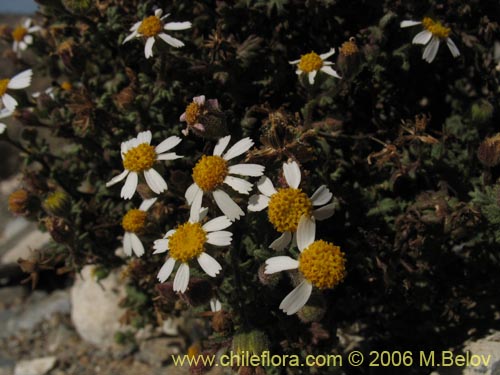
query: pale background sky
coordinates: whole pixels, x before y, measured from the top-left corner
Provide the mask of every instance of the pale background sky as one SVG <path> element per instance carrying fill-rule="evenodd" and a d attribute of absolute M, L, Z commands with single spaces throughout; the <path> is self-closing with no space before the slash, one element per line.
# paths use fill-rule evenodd
<path fill-rule="evenodd" d="M 0 0 L 0 13 L 33 13 L 37 10 L 37 5 L 34 0 Z"/>

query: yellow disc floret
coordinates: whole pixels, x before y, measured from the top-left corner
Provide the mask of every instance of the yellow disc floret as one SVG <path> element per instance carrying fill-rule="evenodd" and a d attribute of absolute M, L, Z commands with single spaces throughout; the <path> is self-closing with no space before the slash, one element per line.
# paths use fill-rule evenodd
<path fill-rule="evenodd" d="M 122 225 L 123 229 L 127 232 L 137 233 L 141 232 L 144 228 L 146 222 L 147 214 L 146 212 L 138 209 L 130 209 L 124 216 L 122 220 Z"/>
<path fill-rule="evenodd" d="M 62 82 L 60 86 L 62 90 L 67 91 L 73 90 L 72 89 L 72 85 L 69 81 L 65 81 L 63 82 Z"/>
<path fill-rule="evenodd" d="M 201 112 L 201 108 L 200 107 L 197 103 L 193 102 L 186 107 L 185 114 L 186 122 L 191 125 L 195 124 L 198 122 L 198 118 Z"/>
<path fill-rule="evenodd" d="M 444 26 L 439 22 L 435 21 L 428 17 L 425 17 L 422 21 L 422 25 L 423 25 L 425 29 L 432 33 L 435 36 L 439 38 L 444 39 L 448 38 L 450 33 L 451 33 L 451 29 Z"/>
<path fill-rule="evenodd" d="M 4 79 L 0 80 L 0 96 L 2 96 L 6 93 L 10 79 Z"/>
<path fill-rule="evenodd" d="M 277 231 L 282 232 L 288 231 L 291 232 L 296 232 L 300 218 L 304 215 L 311 216 L 312 204 L 309 198 L 301 189 L 287 188 L 283 188 L 271 196 L 268 206 L 268 214 L 269 220 L 274 226 Z"/>
<path fill-rule="evenodd" d="M 125 169 L 134 172 L 139 172 L 143 171 L 148 170 L 153 166 L 157 158 L 157 154 L 154 147 L 146 143 L 141 144 L 132 148 L 125 153 L 123 159 L 123 165 Z"/>
<path fill-rule="evenodd" d="M 336 246 L 331 243 L 321 240 L 317 240 L 310 245 L 300 254 L 299 261 L 299 270 L 307 281 L 308 281 L 316 287 L 320 289 L 325 289 L 332 288 L 344 280 L 346 275 L 345 262 L 345 254 L 341 252 L 340 247 Z"/>
<path fill-rule="evenodd" d="M 14 41 L 19 42 L 23 40 L 28 31 L 27 29 L 21 26 L 17 26 L 12 32 L 12 37 Z"/>
<path fill-rule="evenodd" d="M 298 64 L 298 68 L 302 71 L 306 73 L 319 70 L 323 65 L 323 61 L 319 55 L 314 52 L 309 53 L 301 56 L 300 62 Z"/>
<path fill-rule="evenodd" d="M 349 41 L 344 42 L 339 49 L 339 51 L 342 56 L 350 56 L 355 54 L 359 52 L 359 50 L 354 37 L 350 37 Z"/>
<path fill-rule="evenodd" d="M 228 169 L 227 162 L 222 157 L 214 155 L 215 156 L 209 156 L 203 155 L 193 169 L 192 176 L 194 181 L 203 191 L 207 192 L 212 191 L 222 184 L 228 173 Z"/>
<path fill-rule="evenodd" d="M 192 259 L 197 258 L 200 254 L 204 252 L 204 246 L 207 239 L 206 234 L 200 223 L 195 223 L 187 222 L 187 223 L 180 225 L 176 230 L 169 238 L 169 253 L 171 257 L 177 261 L 185 263 Z"/>
<path fill-rule="evenodd" d="M 138 33 L 142 35 L 147 37 L 151 37 L 155 36 L 160 33 L 163 27 L 161 20 L 158 17 L 154 16 L 149 16 L 142 21 L 141 24 L 138 29 Z"/>

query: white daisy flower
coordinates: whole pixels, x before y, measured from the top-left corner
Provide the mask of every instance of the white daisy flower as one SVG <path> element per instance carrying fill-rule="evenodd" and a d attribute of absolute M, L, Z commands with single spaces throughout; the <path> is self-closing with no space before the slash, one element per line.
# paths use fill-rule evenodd
<path fill-rule="evenodd" d="M 5 109 L 0 110 L 0 119 L 6 118 L 12 115 L 13 113 L 14 112 L 7 109 L 3 108 Z M 6 129 L 7 125 L 5 123 L 1 122 L 0 123 L 0 134 L 4 133 Z"/>
<path fill-rule="evenodd" d="M 232 232 L 222 230 L 229 227 L 232 223 L 227 217 L 223 216 L 218 217 L 211 220 L 202 225 L 200 222 L 204 217 L 207 209 L 194 215 L 190 215 L 189 221 L 183 224 L 179 225 L 176 229 L 168 231 L 163 239 L 156 240 L 154 243 L 155 254 L 163 253 L 168 251 L 168 256 L 166 261 L 160 270 L 157 276 L 160 282 L 165 282 L 170 276 L 173 271 L 176 262 L 181 263 L 174 278 L 173 291 L 184 293 L 188 286 L 190 271 L 189 262 L 195 258 L 205 273 L 211 277 L 215 277 L 220 272 L 222 268 L 218 261 L 208 254 L 205 248 L 206 244 L 217 246 L 230 246 L 232 238 Z"/>
<path fill-rule="evenodd" d="M 161 39 L 168 44 L 176 48 L 184 46 L 183 42 L 163 32 L 163 30 L 185 30 L 191 28 L 191 22 L 174 22 L 164 23 L 164 20 L 170 15 L 168 14 L 162 17 L 163 10 L 158 9 L 153 16 L 150 16 L 136 23 L 130 28 L 131 34 L 126 37 L 123 43 L 125 43 L 137 37 L 138 38 L 142 37 L 146 38 L 145 47 L 145 57 L 149 58 L 153 56 L 153 46 L 157 37 Z"/>
<path fill-rule="evenodd" d="M 424 29 L 413 38 L 412 43 L 415 44 L 427 45 L 423 53 L 422 58 L 429 63 L 433 61 L 437 54 L 439 47 L 441 41 L 445 41 L 451 53 L 454 58 L 458 57 L 460 53 L 456 45 L 449 36 L 451 32 L 451 29 L 442 25 L 439 21 L 435 21 L 427 16 L 421 21 L 406 20 L 401 22 L 400 27 L 402 28 L 411 27 L 417 25 L 422 25 Z"/>
<path fill-rule="evenodd" d="M 225 154 L 224 151 L 230 142 L 231 136 L 227 136 L 220 139 L 216 145 L 212 156 L 203 155 L 193 169 L 192 175 L 194 182 L 187 190 L 185 196 L 188 203 L 191 207 L 191 213 L 199 212 L 202 204 L 202 199 L 204 194 L 211 194 L 221 211 L 232 221 L 239 219 L 244 213 L 242 209 L 236 204 L 228 194 L 221 189 L 222 185 L 226 184 L 239 193 L 248 195 L 251 190 L 253 185 L 249 182 L 240 178 L 232 176 L 232 174 L 257 177 L 262 176 L 264 170 L 264 166 L 256 164 L 244 164 L 228 165 L 230 160 L 245 153 L 253 146 L 254 142 L 249 138 L 245 138 L 239 141 L 231 147 Z"/>
<path fill-rule="evenodd" d="M 331 48 L 329 52 L 319 55 L 315 52 L 311 52 L 307 54 L 301 56 L 299 60 L 290 61 L 289 63 L 297 66 L 296 74 L 300 75 L 304 73 L 308 75 L 308 79 L 310 84 L 314 84 L 315 77 L 319 70 L 329 75 L 340 79 L 341 78 L 337 72 L 332 68 L 333 62 L 327 61 L 325 60 L 335 53 L 335 49 Z"/>
<path fill-rule="evenodd" d="M 176 146 L 181 142 L 181 138 L 174 136 L 168 138 L 155 147 L 150 145 L 152 135 L 150 131 L 140 132 L 137 137 L 121 143 L 121 154 L 123 161 L 124 171 L 110 180 L 105 186 L 109 187 L 121 181 L 127 177 L 126 181 L 121 191 L 121 197 L 125 199 L 131 199 L 137 188 L 139 173 L 143 172 L 147 184 L 151 190 L 157 194 L 161 193 L 167 189 L 167 184 L 164 179 L 153 167 L 156 161 L 161 160 L 174 160 L 183 157 L 171 152 L 167 152 Z"/>
<path fill-rule="evenodd" d="M 131 209 L 125 214 L 122 220 L 122 226 L 125 231 L 123 239 L 123 246 L 124 252 L 127 256 L 131 256 L 133 251 L 137 257 L 141 257 L 144 253 L 144 247 L 138 235 L 142 233 L 146 224 L 147 214 L 147 210 L 156 202 L 157 198 L 144 200 L 138 209 Z"/>
<path fill-rule="evenodd" d="M 283 164 L 283 170 L 286 181 L 289 187 L 276 190 L 270 179 L 265 176 L 256 184 L 261 194 L 251 196 L 249 200 L 248 210 L 256 212 L 268 208 L 268 218 L 278 232 L 284 233 L 271 244 L 270 248 L 280 251 L 290 244 L 292 237 L 297 231 L 299 221 L 303 217 L 309 220 L 323 220 L 332 216 L 335 210 L 334 203 L 331 202 L 333 195 L 325 185 L 320 186 L 310 198 L 299 188 L 301 181 L 301 172 L 297 163 L 294 161 Z M 324 206 L 320 208 L 313 209 L 314 206 Z"/>
<path fill-rule="evenodd" d="M 210 301 L 210 307 L 212 312 L 217 312 L 222 310 L 222 305 L 219 299 L 215 298 L 212 298 Z"/>
<path fill-rule="evenodd" d="M 32 26 L 32 19 L 27 19 L 23 24 L 18 26 L 12 31 L 13 44 L 12 48 L 19 58 L 21 56 L 21 52 L 27 49 L 29 45 L 33 44 L 33 38 L 32 33 L 40 31 L 42 27 L 36 26 Z"/>
<path fill-rule="evenodd" d="M 16 100 L 9 94 L 7 92 L 8 89 L 23 89 L 29 87 L 31 83 L 32 75 L 32 70 L 28 69 L 20 73 L 9 79 L 8 78 L 0 80 L 0 98 L 2 103 L 4 107 L 11 111 L 14 111 L 18 104 Z"/>
<path fill-rule="evenodd" d="M 330 289 L 342 282 L 346 275 L 345 262 L 345 254 L 341 252 L 340 247 L 336 246 L 331 243 L 321 240 L 315 241 L 315 223 L 303 217 L 300 219 L 297 235 L 297 244 L 300 252 L 301 252 L 297 260 L 287 256 L 278 256 L 267 259 L 265 270 L 266 275 L 287 270 L 298 270 L 301 278 L 302 279 L 296 288 L 283 299 L 279 307 L 282 310 L 288 315 L 294 314 L 306 304 L 311 294 L 313 286 L 320 289 Z"/>

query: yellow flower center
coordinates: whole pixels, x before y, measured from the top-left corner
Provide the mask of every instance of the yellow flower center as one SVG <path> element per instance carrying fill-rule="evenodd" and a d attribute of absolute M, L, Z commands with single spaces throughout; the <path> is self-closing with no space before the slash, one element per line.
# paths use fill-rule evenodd
<path fill-rule="evenodd" d="M 193 169 L 192 177 L 194 181 L 203 191 L 207 192 L 212 191 L 216 188 L 221 185 L 228 174 L 228 166 L 226 161 L 221 156 L 209 156 L 203 155 Z"/>
<path fill-rule="evenodd" d="M 204 252 L 204 246 L 207 240 L 206 233 L 200 224 L 187 222 L 179 226 L 174 233 L 169 238 L 169 253 L 172 258 L 180 262 L 185 263 L 192 259 L 197 258 L 200 254 Z"/>
<path fill-rule="evenodd" d="M 268 214 L 269 220 L 274 226 L 277 231 L 282 232 L 288 231 L 291 232 L 296 232 L 300 218 L 304 215 L 311 216 L 312 204 L 309 198 L 301 189 L 287 188 L 283 188 L 271 196 L 268 206 Z"/>
<path fill-rule="evenodd" d="M 1 80 L 0 81 L 0 96 L 3 96 L 6 92 L 8 87 L 7 87 L 10 81 L 10 79 L 3 79 Z"/>
<path fill-rule="evenodd" d="M 162 24 L 161 19 L 155 16 L 149 16 L 142 21 L 141 24 L 138 29 L 138 33 L 142 34 L 142 35 L 147 37 L 151 37 L 155 36 L 161 32 L 162 28 Z"/>
<path fill-rule="evenodd" d="M 186 122 L 191 125 L 192 125 L 198 122 L 198 118 L 201 112 L 201 108 L 200 107 L 197 103 L 193 102 L 187 106 L 185 111 L 186 117 Z"/>
<path fill-rule="evenodd" d="M 349 39 L 349 41 L 344 42 L 339 49 L 341 55 L 345 57 L 350 56 L 359 52 L 359 50 L 354 37 L 353 39 L 353 37 Z"/>
<path fill-rule="evenodd" d="M 143 171 L 148 170 L 152 167 L 157 158 L 157 154 L 154 147 L 146 143 L 143 143 L 133 148 L 132 148 L 125 153 L 123 160 L 123 165 L 125 169 L 134 172 L 139 172 Z"/>
<path fill-rule="evenodd" d="M 17 26 L 12 32 L 12 37 L 14 41 L 19 42 L 23 40 L 28 31 L 27 29 L 21 26 Z"/>
<path fill-rule="evenodd" d="M 451 29 L 444 26 L 439 22 L 435 21 L 428 17 L 426 17 L 422 20 L 422 24 L 425 29 L 429 31 L 435 36 L 439 38 L 444 39 L 448 38 L 449 34 L 451 33 Z"/>
<path fill-rule="evenodd" d="M 62 82 L 60 86 L 62 90 L 66 91 L 70 91 L 72 88 L 72 84 L 70 82 L 66 81 Z"/>
<path fill-rule="evenodd" d="M 298 67 L 300 70 L 306 73 L 319 70 L 323 65 L 323 61 L 319 55 L 314 52 L 309 53 L 301 56 L 300 63 L 299 61 Z"/>
<path fill-rule="evenodd" d="M 147 214 L 146 212 L 138 209 L 130 209 L 124 216 L 122 220 L 122 225 L 123 229 L 127 232 L 137 233 L 141 232 L 144 228 L 146 222 Z"/>
<path fill-rule="evenodd" d="M 344 280 L 346 275 L 345 262 L 345 254 L 341 252 L 340 247 L 336 246 L 331 243 L 321 240 L 317 240 L 310 245 L 300 254 L 299 261 L 299 271 L 304 275 L 305 279 L 318 288 L 323 289 L 332 288 Z"/>

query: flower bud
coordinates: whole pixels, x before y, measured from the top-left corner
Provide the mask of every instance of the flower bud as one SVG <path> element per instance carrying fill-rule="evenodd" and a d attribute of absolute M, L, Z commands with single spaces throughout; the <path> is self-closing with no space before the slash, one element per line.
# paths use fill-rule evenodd
<path fill-rule="evenodd" d="M 477 156 L 481 163 L 487 167 L 492 167 L 498 165 L 500 162 L 500 132 L 494 136 L 485 139 L 480 145 L 477 152 Z"/>
<path fill-rule="evenodd" d="M 297 314 L 297 315 L 301 321 L 305 323 L 318 322 L 324 317 L 326 310 L 325 308 L 321 306 L 306 305 L 300 309 Z"/>
<path fill-rule="evenodd" d="M 71 208 L 71 200 L 69 196 L 66 192 L 62 191 L 56 191 L 49 194 L 46 199 L 42 202 L 43 207 L 47 213 L 56 216 L 66 216 Z"/>
<path fill-rule="evenodd" d="M 472 121 L 478 124 L 482 124 L 486 123 L 492 119 L 494 108 L 492 104 L 488 100 L 481 99 L 473 104 L 471 108 L 471 113 Z"/>
<path fill-rule="evenodd" d="M 62 243 L 67 243 L 72 239 L 73 232 L 66 221 L 63 218 L 51 216 L 44 219 L 43 221 L 48 231 L 55 242 Z"/>
<path fill-rule="evenodd" d="M 236 354 L 241 354 L 241 352 L 259 355 L 263 352 L 269 350 L 269 340 L 267 336 L 264 332 L 258 330 L 254 330 L 246 333 L 240 333 L 236 334 L 233 338 L 232 345 L 232 351 Z"/>
<path fill-rule="evenodd" d="M 10 194 L 8 201 L 8 208 L 13 214 L 18 215 L 27 216 L 33 212 L 34 212 L 33 208 L 34 199 L 27 191 L 23 189 L 19 189 Z"/>
<path fill-rule="evenodd" d="M 265 264 L 263 264 L 259 267 L 258 272 L 258 278 L 261 284 L 267 286 L 273 287 L 276 286 L 280 279 L 280 277 L 279 273 L 270 274 L 266 274 L 265 271 Z"/>
<path fill-rule="evenodd" d="M 227 312 L 223 310 L 221 310 L 214 313 L 211 324 L 214 331 L 217 332 L 225 332 L 230 331 L 232 326 L 232 322 L 231 315 Z"/>
<path fill-rule="evenodd" d="M 361 61 L 361 55 L 355 39 L 353 36 L 348 41 L 344 42 L 339 49 L 339 57 L 337 63 L 342 73 L 343 78 L 349 78 L 354 76 L 360 65 Z"/>

